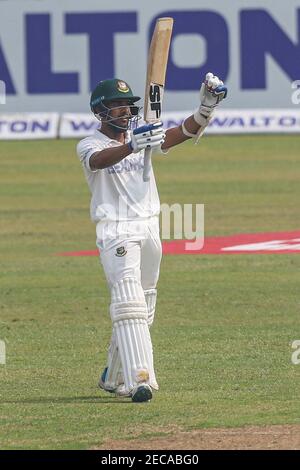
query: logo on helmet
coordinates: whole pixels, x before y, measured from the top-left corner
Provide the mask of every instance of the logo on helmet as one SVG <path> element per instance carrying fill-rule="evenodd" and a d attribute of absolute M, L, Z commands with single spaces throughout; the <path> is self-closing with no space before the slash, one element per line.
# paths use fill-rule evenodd
<path fill-rule="evenodd" d="M 118 91 L 125 93 L 129 92 L 129 88 L 127 84 L 126 83 L 122 81 L 118 81 L 117 86 Z"/>

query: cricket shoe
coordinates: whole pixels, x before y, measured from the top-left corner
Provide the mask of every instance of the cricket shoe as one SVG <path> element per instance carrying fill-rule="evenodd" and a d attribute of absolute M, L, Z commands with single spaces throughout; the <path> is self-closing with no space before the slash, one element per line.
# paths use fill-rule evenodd
<path fill-rule="evenodd" d="M 115 390 L 114 392 L 118 398 L 119 397 L 131 398 L 131 392 L 130 392 L 125 388 L 125 384 L 120 384 Z"/>
<path fill-rule="evenodd" d="M 131 398 L 133 402 L 143 402 L 150 401 L 152 398 L 152 391 L 151 387 L 147 384 L 141 384 L 137 386 L 132 390 L 131 394 Z"/>
<path fill-rule="evenodd" d="M 112 388 L 109 387 L 105 384 L 108 367 L 105 367 L 105 368 L 102 373 L 99 379 L 98 386 L 101 389 L 107 392 L 111 393 L 115 393 L 116 391 L 116 389 Z"/>

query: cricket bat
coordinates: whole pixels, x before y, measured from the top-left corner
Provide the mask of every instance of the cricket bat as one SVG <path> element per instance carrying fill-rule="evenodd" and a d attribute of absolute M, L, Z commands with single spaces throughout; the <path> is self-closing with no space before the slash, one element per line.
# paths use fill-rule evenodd
<path fill-rule="evenodd" d="M 156 23 L 151 42 L 148 55 L 148 61 L 144 105 L 144 120 L 148 123 L 154 123 L 160 120 L 164 90 L 167 65 L 173 25 L 173 18 L 167 17 L 165 18 L 159 18 Z M 151 149 L 145 149 L 144 162 L 143 179 L 145 182 L 150 180 L 151 164 Z"/>

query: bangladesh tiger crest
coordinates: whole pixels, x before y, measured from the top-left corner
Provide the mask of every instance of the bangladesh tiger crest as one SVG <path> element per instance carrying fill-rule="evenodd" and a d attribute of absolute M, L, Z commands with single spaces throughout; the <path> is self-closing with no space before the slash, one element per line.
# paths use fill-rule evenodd
<path fill-rule="evenodd" d="M 126 83 L 122 81 L 118 81 L 117 85 L 117 89 L 121 92 L 125 93 L 129 92 L 129 88 L 127 84 L 128 83 Z"/>
<path fill-rule="evenodd" d="M 117 248 L 116 251 L 115 255 L 119 257 L 121 257 L 125 255 L 126 255 L 127 251 L 124 246 Z"/>

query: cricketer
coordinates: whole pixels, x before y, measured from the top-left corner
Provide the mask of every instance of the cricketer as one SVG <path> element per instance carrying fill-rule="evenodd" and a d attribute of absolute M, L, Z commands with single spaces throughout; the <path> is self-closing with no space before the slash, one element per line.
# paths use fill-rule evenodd
<path fill-rule="evenodd" d="M 118 79 L 101 80 L 92 93 L 90 103 L 92 111 L 101 124 L 94 134 L 80 141 L 77 146 L 77 150 L 91 194 L 90 212 L 92 221 L 96 223 L 96 242 L 111 295 L 110 314 L 112 325 L 112 333 L 106 366 L 100 377 L 99 384 L 100 388 L 115 395 L 128 397 L 134 402 L 144 402 L 152 399 L 153 394 L 159 387 L 155 375 L 151 337 L 149 329 L 154 319 L 157 294 L 157 285 L 162 254 L 162 248 L 159 233 L 159 224 L 160 202 L 152 166 L 149 181 L 143 181 L 144 153 L 146 148 L 156 152 L 167 153 L 169 149 L 191 138 L 199 139 L 210 120 L 217 105 L 227 94 L 227 89 L 218 77 L 208 72 L 200 90 L 200 104 L 196 111 L 179 126 L 164 130 L 161 122 L 139 126 L 140 108 L 137 104 L 141 97 L 134 95 L 130 87 L 125 81 Z"/>

